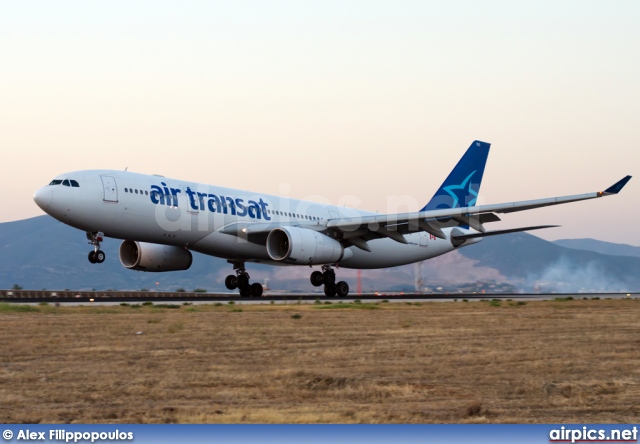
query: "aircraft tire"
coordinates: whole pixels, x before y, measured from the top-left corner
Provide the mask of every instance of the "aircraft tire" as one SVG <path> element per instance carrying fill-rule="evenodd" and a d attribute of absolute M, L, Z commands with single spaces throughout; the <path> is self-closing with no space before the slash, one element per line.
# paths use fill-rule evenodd
<path fill-rule="evenodd" d="M 254 297 L 261 297 L 263 293 L 263 288 L 261 284 L 259 283 L 252 283 L 250 287 L 251 296 Z"/>
<path fill-rule="evenodd" d="M 243 297 L 248 297 L 252 296 L 250 287 L 241 287 L 240 290 L 240 296 Z"/>
<path fill-rule="evenodd" d="M 332 271 L 327 272 L 323 273 L 323 283 L 326 285 L 335 284 L 336 277 L 334 272 Z"/>
<path fill-rule="evenodd" d="M 323 283 L 323 276 L 322 272 L 318 271 L 313 271 L 310 277 L 310 280 L 313 286 L 318 287 L 322 285 Z"/>
<path fill-rule="evenodd" d="M 105 253 L 101 250 L 98 250 L 98 251 L 94 253 L 94 258 L 97 264 L 98 263 L 102 263 L 105 261 L 106 257 Z"/>
<path fill-rule="evenodd" d="M 225 285 L 228 290 L 234 290 L 238 287 L 237 282 L 237 277 L 234 275 L 228 275 L 225 280 Z"/>
<path fill-rule="evenodd" d="M 94 264 L 96 263 L 95 254 L 94 256 L 94 251 L 90 251 L 88 255 L 88 259 L 90 263 Z"/>
<path fill-rule="evenodd" d="M 328 284 L 324 286 L 324 292 L 327 297 L 332 297 L 336 296 L 337 291 L 337 287 L 336 284 Z"/>
<path fill-rule="evenodd" d="M 349 293 L 349 286 L 347 282 L 343 281 L 339 281 L 336 285 L 337 296 L 340 297 L 346 297 Z"/>
<path fill-rule="evenodd" d="M 241 274 L 237 276 L 237 287 L 241 288 L 245 287 L 249 287 L 249 279 L 247 275 L 245 274 Z"/>

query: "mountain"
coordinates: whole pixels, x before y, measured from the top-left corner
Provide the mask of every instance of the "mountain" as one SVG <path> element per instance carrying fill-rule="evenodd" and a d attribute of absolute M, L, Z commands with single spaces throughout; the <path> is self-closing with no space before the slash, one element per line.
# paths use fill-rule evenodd
<path fill-rule="evenodd" d="M 28 289 L 48 288 L 53 289 L 110 289 L 133 289 L 150 288 L 174 289 L 181 287 L 192 289 L 213 281 L 226 263 L 204 256 L 194 263 L 190 270 L 171 273 L 149 273 L 137 272 L 124 269 L 118 260 L 118 250 L 120 242 L 108 239 L 101 245 L 108 259 L 102 264 L 92 264 L 87 261 L 87 253 L 93 249 L 87 242 L 84 233 L 59 222 L 48 216 L 41 216 L 30 219 L 0 224 L 0 288 L 9 288 L 16 283 Z"/>
<path fill-rule="evenodd" d="M 193 264 L 189 270 L 169 273 L 149 273 L 127 270 L 120 263 L 118 256 L 119 240 L 105 239 L 101 247 L 108 258 L 103 264 L 90 264 L 86 257 L 91 248 L 82 232 L 61 223 L 48 216 L 40 217 L 0 224 L 0 288 L 11 288 L 15 283 L 27 289 L 99 289 L 175 291 L 178 287 L 190 290 L 201 287 L 210 291 L 226 291 L 223 278 L 232 272 L 232 267 L 225 260 L 195 253 Z M 595 252 L 567 248 L 524 233 L 487 237 L 482 242 L 424 262 L 421 268 L 425 286 L 453 288 L 476 282 L 510 283 L 522 291 L 542 290 L 566 292 L 579 291 L 640 291 L 640 258 L 608 255 Z M 247 263 L 247 268 L 253 280 L 259 282 L 267 280 L 273 289 L 308 292 L 322 290 L 311 286 L 309 282 L 310 267 L 279 267 Z M 362 271 L 362 291 L 412 291 L 414 287 L 415 265 L 387 269 Z M 357 275 L 357 270 L 338 269 L 337 273 L 339 278 L 347 281 L 355 292 Z"/>
<path fill-rule="evenodd" d="M 519 288 L 524 290 L 547 289 L 551 291 L 570 292 L 581 291 L 629 291 L 640 289 L 640 258 L 625 256 L 615 256 L 589 251 L 567 248 L 541 239 L 526 233 L 514 233 L 505 235 L 485 238 L 482 242 L 459 250 L 461 255 L 474 260 L 486 267 L 496 269 L 513 283 L 517 282 Z"/>
<path fill-rule="evenodd" d="M 640 257 L 640 247 L 623 244 L 613 243 L 590 239 L 563 239 L 552 242 L 555 244 L 564 247 L 580 250 L 584 250 L 596 252 L 603 254 L 618 256 L 627 256 Z"/>
<path fill-rule="evenodd" d="M 224 278 L 233 272 L 232 266 L 222 259 L 195 253 L 193 263 L 189 270 L 164 273 L 150 273 L 128 270 L 121 265 L 118 256 L 118 251 L 121 241 L 106 238 L 101 247 L 107 256 L 103 264 L 90 264 L 87 259 L 88 252 L 92 250 L 83 232 L 63 224 L 48 216 L 41 216 L 30 219 L 0 223 L 0 288 L 10 288 L 18 284 L 26 289 L 133 290 L 145 289 L 163 291 L 173 291 L 181 287 L 189 291 L 200 287 L 211 292 L 228 291 L 224 285 Z M 253 281 L 264 283 L 267 278 L 272 289 L 321 293 L 322 288 L 312 287 L 309 281 L 310 267 L 276 267 L 267 265 L 247 263 L 247 269 Z M 368 270 L 363 281 L 363 291 L 373 291 L 392 288 L 403 291 L 413 289 L 413 268 L 409 266 L 383 270 Z M 349 282 L 355 291 L 356 285 L 356 270 L 339 270 L 338 277 Z"/>

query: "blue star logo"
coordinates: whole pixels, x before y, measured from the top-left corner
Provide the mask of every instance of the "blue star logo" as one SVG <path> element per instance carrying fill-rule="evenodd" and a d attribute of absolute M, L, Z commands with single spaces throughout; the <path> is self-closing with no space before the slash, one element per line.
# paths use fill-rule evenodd
<path fill-rule="evenodd" d="M 463 182 L 458 185 L 450 185 L 442 188 L 453 198 L 453 203 L 452 208 L 458 208 L 460 200 L 464 201 L 467 196 L 475 196 L 465 204 L 468 206 L 473 206 L 476 202 L 478 194 L 471 186 L 471 178 L 477 171 L 473 171 Z"/>

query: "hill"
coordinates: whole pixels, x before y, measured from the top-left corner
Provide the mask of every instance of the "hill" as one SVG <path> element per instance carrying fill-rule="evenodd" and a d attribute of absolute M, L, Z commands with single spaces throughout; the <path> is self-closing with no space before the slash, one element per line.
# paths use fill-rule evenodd
<path fill-rule="evenodd" d="M 149 273 L 126 270 L 118 260 L 119 240 L 106 239 L 102 247 L 108 257 L 104 264 L 90 264 L 85 257 L 91 248 L 86 242 L 84 234 L 47 216 L 40 217 L 0 224 L 0 288 L 11 288 L 15 283 L 28 289 L 100 289 L 137 290 L 145 288 L 151 290 L 173 291 L 180 287 L 189 290 L 202 288 L 212 291 L 225 291 L 224 279 L 233 269 L 225 260 L 195 253 L 192 267 L 188 270 L 168 273 Z M 482 242 L 424 262 L 422 268 L 425 286 L 434 288 L 441 286 L 450 289 L 478 282 L 510 283 L 523 291 L 545 290 L 550 291 L 640 291 L 640 257 L 616 256 L 568 248 L 541 239 L 524 232 L 487 238 Z M 268 279 L 272 289 L 307 292 L 319 290 L 309 284 L 310 269 L 306 267 L 278 267 L 256 264 L 246 264 L 253 281 L 263 282 Z M 363 291 L 413 291 L 415 267 L 410 265 L 388 269 L 362 271 Z M 356 289 L 356 270 L 339 269 L 338 275 Z"/>
<path fill-rule="evenodd" d="M 624 256 L 613 256 L 590 251 L 579 250 L 563 247 L 526 233 L 516 233 L 485 238 L 481 243 L 459 250 L 462 255 L 490 268 L 494 268 L 513 282 L 517 282 L 520 289 L 531 291 L 536 289 L 563 292 L 590 291 L 629 291 L 640 289 L 640 258 Z"/>
<path fill-rule="evenodd" d="M 101 247 L 107 258 L 103 264 L 90 264 L 86 257 L 92 247 L 87 244 L 84 233 L 57 221 L 47 215 L 34 218 L 0 224 L 0 288 L 10 288 L 17 284 L 27 289 L 74 289 L 83 290 L 98 289 L 175 291 L 178 287 L 190 290 L 202 288 L 212 292 L 226 292 L 223 279 L 232 272 L 232 266 L 222 259 L 195 253 L 193 264 L 189 270 L 166 273 L 150 273 L 128 270 L 121 265 L 118 256 L 118 251 L 121 241 L 114 239 L 105 239 Z M 304 292 L 321 291 L 309 283 L 310 268 L 306 267 L 278 267 L 248 263 L 247 268 L 254 281 L 263 282 L 268 278 L 270 287 L 279 290 L 300 291 Z M 399 267 L 394 269 L 369 271 L 365 280 L 364 291 L 373 291 L 390 288 L 408 290 L 413 288 L 413 267 Z M 354 290 L 356 286 L 356 270 L 339 270 L 339 276 L 349 282 Z"/>
<path fill-rule="evenodd" d="M 584 250 L 596 252 L 603 254 L 618 256 L 627 256 L 640 257 L 640 247 L 624 244 L 606 242 L 588 238 L 586 239 L 563 239 L 554 241 L 553 243 L 560 246 L 580 250 Z"/>
<path fill-rule="evenodd" d="M 14 283 L 30 289 L 68 289 L 126 289 L 157 288 L 174 290 L 179 287 L 190 289 L 212 283 L 226 263 L 206 256 L 198 257 L 190 270 L 171 273 L 146 273 L 127 270 L 120 264 L 118 257 L 119 241 L 107 239 L 102 246 L 108 259 L 102 264 L 92 264 L 87 261 L 86 257 L 91 248 L 82 232 L 56 221 L 47 215 L 30 219 L 0 224 L 0 288 L 10 288 Z"/>

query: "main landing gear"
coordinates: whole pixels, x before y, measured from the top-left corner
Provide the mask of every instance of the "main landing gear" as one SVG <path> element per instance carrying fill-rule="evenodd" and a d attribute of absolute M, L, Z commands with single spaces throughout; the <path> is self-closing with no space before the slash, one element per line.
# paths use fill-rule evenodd
<path fill-rule="evenodd" d="M 89 262 L 93 264 L 98 263 L 103 263 L 106 257 L 105 253 L 100 250 L 100 244 L 103 240 L 104 233 L 100 232 L 95 233 L 87 232 L 86 234 L 89 244 L 93 245 L 94 250 L 89 252 L 88 257 Z"/>
<path fill-rule="evenodd" d="M 225 280 L 225 285 L 227 289 L 232 290 L 239 289 L 241 297 L 261 297 L 263 293 L 263 286 L 259 283 L 250 284 L 250 277 L 245 268 L 243 262 L 236 262 L 228 261 L 233 264 L 236 275 L 228 275 Z"/>
<path fill-rule="evenodd" d="M 322 272 L 318 271 L 311 272 L 310 280 L 313 286 L 318 287 L 324 284 L 324 292 L 326 296 L 331 297 L 337 296 L 340 297 L 346 297 L 349 292 L 349 285 L 344 281 L 335 282 L 336 280 L 335 272 L 330 265 L 322 265 Z"/>

